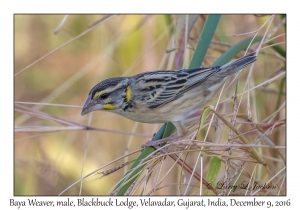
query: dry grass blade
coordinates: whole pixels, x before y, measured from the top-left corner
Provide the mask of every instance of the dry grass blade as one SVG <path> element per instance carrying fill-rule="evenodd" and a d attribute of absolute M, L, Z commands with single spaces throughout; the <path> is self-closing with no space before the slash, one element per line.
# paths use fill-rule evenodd
<path fill-rule="evenodd" d="M 19 132 L 46 132 L 63 131 L 79 130 L 83 130 L 84 129 L 80 126 L 15 126 L 15 130 L 14 131 L 18 133 Z"/>
<path fill-rule="evenodd" d="M 63 19 L 59 25 L 57 27 L 54 32 L 54 34 L 58 34 L 60 30 L 65 23 L 68 17 L 68 15 L 65 15 Z"/>
<path fill-rule="evenodd" d="M 34 102 L 18 102 L 16 101 L 13 103 L 17 104 L 21 104 L 36 105 L 51 106 L 62 107 L 75 108 L 82 109 L 82 106 L 71 105 L 59 104 L 46 103 Z"/>
<path fill-rule="evenodd" d="M 149 138 L 150 136 L 143 134 L 121 131 L 106 129 L 99 128 L 88 126 L 83 125 L 66 120 L 52 115 L 40 112 L 34 111 L 23 110 L 15 107 L 15 111 L 18 112 L 30 115 L 36 117 L 48 120 L 54 121 L 60 123 L 64 125 L 73 126 L 71 127 L 65 127 L 65 130 L 79 130 L 80 127 L 82 131 L 83 130 L 95 130 L 104 132 L 108 132 L 121 134 L 126 135 L 131 135 L 145 137 Z M 52 129 L 48 126 L 43 128 L 43 126 L 39 127 L 32 128 L 26 127 L 23 130 L 21 126 L 17 127 L 17 131 L 20 132 L 25 129 L 27 131 L 33 131 L 33 130 L 42 132 L 43 131 L 53 131 L 59 129 L 59 130 L 63 130 L 63 128 L 61 127 L 53 127 L 53 129 Z"/>
<path fill-rule="evenodd" d="M 233 126 L 232 126 L 230 122 L 229 122 L 215 111 L 213 110 L 215 109 L 211 108 L 212 112 L 214 112 L 228 127 L 235 132 L 244 144 L 250 144 L 250 142 L 242 135 L 240 131 Z M 257 150 L 253 148 L 249 148 L 249 149 L 252 154 L 256 159 L 258 162 L 265 166 L 266 166 L 267 163 L 266 162 L 257 151 Z"/>
<path fill-rule="evenodd" d="M 96 173 L 100 170 L 118 161 L 119 160 L 120 160 L 127 156 L 127 155 L 124 156 L 122 156 L 112 161 L 97 169 L 89 173 L 72 184 L 66 188 L 59 194 L 57 195 L 61 195 L 69 189 L 73 187 L 75 185 L 80 182 L 84 179 L 91 176 L 92 175 Z M 139 150 L 132 152 L 129 154 L 128 155 L 132 155 L 138 152 L 140 152 L 140 150 Z"/>

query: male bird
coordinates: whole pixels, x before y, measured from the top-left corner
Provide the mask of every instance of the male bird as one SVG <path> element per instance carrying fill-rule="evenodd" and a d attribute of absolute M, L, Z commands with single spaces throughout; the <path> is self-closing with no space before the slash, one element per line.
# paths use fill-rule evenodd
<path fill-rule="evenodd" d="M 147 72 L 135 75 L 131 77 L 120 77 L 107 79 L 99 83 L 92 88 L 84 105 L 81 114 L 83 115 L 96 110 L 104 110 L 113 112 L 138 122 L 151 123 L 159 123 L 172 122 L 176 128 L 179 136 L 186 135 L 186 129 L 182 122 L 185 118 L 200 109 L 213 98 L 214 95 L 229 76 L 239 71 L 248 65 L 256 61 L 256 54 L 255 52 L 235 60 L 233 60 L 222 66 L 211 67 L 207 68 L 199 68 L 165 71 L 159 71 Z"/>

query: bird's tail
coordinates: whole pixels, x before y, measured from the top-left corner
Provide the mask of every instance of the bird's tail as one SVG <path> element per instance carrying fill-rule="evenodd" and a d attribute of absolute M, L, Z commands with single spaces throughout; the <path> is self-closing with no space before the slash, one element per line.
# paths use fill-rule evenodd
<path fill-rule="evenodd" d="M 244 68 L 250 64 L 256 61 L 256 52 L 254 52 L 250 54 L 242 57 L 238 59 L 234 60 L 231 61 L 222 66 L 221 67 L 219 73 L 218 71 L 219 76 L 220 74 L 224 74 L 224 75 L 228 76 L 237 72 Z"/>

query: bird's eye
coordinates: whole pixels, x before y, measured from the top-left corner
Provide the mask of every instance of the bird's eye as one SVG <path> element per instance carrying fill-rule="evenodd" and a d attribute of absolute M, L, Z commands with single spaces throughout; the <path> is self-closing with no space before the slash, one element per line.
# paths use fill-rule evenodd
<path fill-rule="evenodd" d="M 105 99 L 110 95 L 108 93 L 104 93 L 103 94 L 102 93 L 100 97 L 101 99 Z"/>

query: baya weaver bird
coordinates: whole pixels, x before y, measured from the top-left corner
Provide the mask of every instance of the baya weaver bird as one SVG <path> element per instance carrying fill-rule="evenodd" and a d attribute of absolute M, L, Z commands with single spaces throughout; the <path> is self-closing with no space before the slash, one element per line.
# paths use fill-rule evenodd
<path fill-rule="evenodd" d="M 206 105 L 212 98 L 229 76 L 239 71 L 248 65 L 256 61 L 256 52 L 250 54 L 229 62 L 225 65 L 205 68 L 199 68 L 175 70 L 161 70 L 142 73 L 129 77 L 122 77 L 110 78 L 100 82 L 91 89 L 82 110 L 82 115 L 97 110 L 103 110 L 113 112 L 135 121 L 146 123 L 159 123 L 172 122 L 176 129 L 179 136 L 184 136 L 187 132 L 185 127 L 182 121 L 192 114 L 198 111 Z"/>

